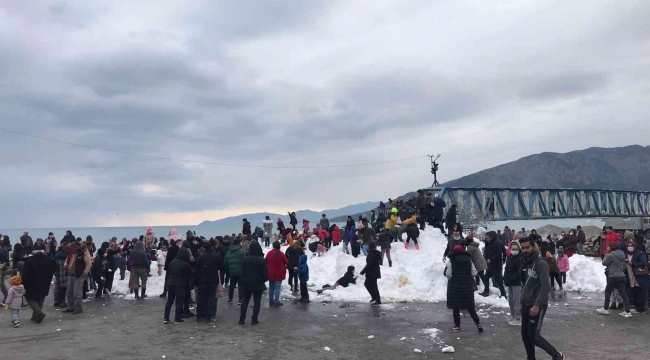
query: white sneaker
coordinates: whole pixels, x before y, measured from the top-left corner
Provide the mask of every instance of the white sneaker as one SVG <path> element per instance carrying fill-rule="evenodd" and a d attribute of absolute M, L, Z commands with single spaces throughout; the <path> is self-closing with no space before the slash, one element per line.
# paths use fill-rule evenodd
<path fill-rule="evenodd" d="M 517 319 L 514 319 L 508 323 L 508 325 L 513 326 L 520 326 L 522 325 L 521 321 Z"/>
<path fill-rule="evenodd" d="M 632 316 L 633 315 L 629 312 L 621 312 L 620 311 L 619 316 L 626 318 L 631 318 Z"/>
<path fill-rule="evenodd" d="M 600 308 L 596 310 L 599 314 L 606 315 L 610 315 L 610 314 L 609 310 L 607 310 L 603 308 Z"/>
<path fill-rule="evenodd" d="M 631 309 L 630 312 L 632 314 L 638 314 L 638 310 L 637 312 L 636 309 Z"/>
<path fill-rule="evenodd" d="M 514 317 L 510 315 L 509 314 L 506 318 L 506 322 L 509 323 L 513 321 L 514 319 Z"/>

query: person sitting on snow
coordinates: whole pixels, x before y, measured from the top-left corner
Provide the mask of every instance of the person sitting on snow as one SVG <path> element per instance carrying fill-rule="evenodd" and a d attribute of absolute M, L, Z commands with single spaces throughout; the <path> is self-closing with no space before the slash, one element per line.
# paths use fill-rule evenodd
<path fill-rule="evenodd" d="M 335 290 L 338 286 L 347 287 L 351 284 L 356 284 L 357 275 L 356 277 L 355 272 L 355 266 L 348 266 L 347 271 L 342 278 L 341 278 L 333 285 L 327 284 L 323 286 L 321 290 L 317 290 L 317 294 L 322 294 L 326 290 Z"/>

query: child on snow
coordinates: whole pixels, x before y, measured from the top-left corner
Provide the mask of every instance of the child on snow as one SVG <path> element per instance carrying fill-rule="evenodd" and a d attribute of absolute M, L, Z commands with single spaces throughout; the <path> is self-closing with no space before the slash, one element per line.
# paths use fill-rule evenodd
<path fill-rule="evenodd" d="M 564 250 L 561 246 L 557 251 L 557 264 L 559 269 L 560 275 L 561 280 L 563 285 L 566 284 L 566 275 L 567 273 L 570 269 L 569 260 L 567 256 L 565 255 Z"/>
<path fill-rule="evenodd" d="M 339 279 L 333 286 L 328 284 L 324 285 L 321 290 L 317 290 L 317 292 L 320 296 L 325 290 L 335 290 L 338 286 L 347 287 L 351 284 L 356 284 L 357 277 L 355 274 L 355 266 L 348 266 L 347 271 L 342 278 Z"/>
<path fill-rule="evenodd" d="M 303 231 L 303 235 L 306 236 L 308 235 L 310 228 L 309 222 L 306 217 L 304 218 L 303 219 L 303 223 L 302 227 Z"/>
<path fill-rule="evenodd" d="M 157 260 L 158 272 L 158 276 L 160 276 L 162 275 L 162 271 L 164 267 L 165 261 L 165 257 L 162 250 L 157 250 Z"/>
<path fill-rule="evenodd" d="M 557 282 L 560 290 L 563 290 L 563 286 L 560 277 L 558 265 L 556 259 L 552 256 L 550 252 L 546 252 L 546 259 L 545 259 L 548 264 L 549 268 L 549 273 L 551 281 L 551 289 L 555 291 L 555 282 Z"/>
<path fill-rule="evenodd" d="M 25 294 L 25 290 L 22 284 L 22 279 L 20 275 L 12 276 L 9 281 L 11 286 L 8 293 L 7 297 L 5 301 L 5 309 L 9 309 L 12 317 L 12 326 L 16 328 L 20 327 L 19 316 L 23 302 L 23 298 Z"/>
<path fill-rule="evenodd" d="M 296 268 L 298 275 L 300 283 L 300 289 L 301 297 L 299 300 L 299 302 L 307 303 L 310 302 L 307 287 L 307 283 L 309 280 L 309 268 L 307 264 L 307 255 L 304 254 L 299 257 L 300 264 L 298 268 Z"/>

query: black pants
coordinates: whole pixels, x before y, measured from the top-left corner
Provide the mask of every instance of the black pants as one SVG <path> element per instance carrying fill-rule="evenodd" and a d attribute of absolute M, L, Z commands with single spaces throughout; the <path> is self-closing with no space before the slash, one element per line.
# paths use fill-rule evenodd
<path fill-rule="evenodd" d="M 185 292 L 184 297 L 183 307 L 184 307 L 183 311 L 186 315 L 191 313 L 189 306 L 190 306 L 192 285 L 191 284 L 192 280 L 188 279 L 184 288 Z"/>
<path fill-rule="evenodd" d="M 97 277 L 99 278 L 94 279 L 96 283 L 96 289 L 97 287 L 95 298 L 98 298 L 103 295 L 103 292 L 105 284 L 105 280 L 101 280 L 103 279 L 101 277 Z"/>
<path fill-rule="evenodd" d="M 254 302 L 253 306 L 253 310 L 252 321 L 258 321 L 259 312 L 260 312 L 262 291 L 256 291 L 254 292 L 248 289 L 241 289 L 242 297 L 242 302 L 240 312 L 240 320 L 245 320 L 248 306 L 252 296 Z"/>
<path fill-rule="evenodd" d="M 543 320 L 547 309 L 547 305 L 540 306 L 537 316 L 531 316 L 530 311 L 533 306 L 522 304 L 522 321 L 521 334 L 527 355 L 527 360 L 532 360 L 536 359 L 535 354 L 535 346 L 539 347 L 548 353 L 552 357 L 556 356 L 558 352 L 549 342 L 542 337 L 540 333 L 543 325 Z"/>
<path fill-rule="evenodd" d="M 407 230 L 407 237 L 406 241 L 407 245 L 409 243 L 411 239 L 413 240 L 414 244 L 418 244 L 418 242 L 417 237 L 411 237 L 411 235 Z"/>
<path fill-rule="evenodd" d="M 309 295 L 307 287 L 307 282 L 300 281 L 300 287 L 301 299 L 306 300 L 304 299 L 309 300 Z"/>
<path fill-rule="evenodd" d="M 220 272 L 220 279 L 221 283 L 224 287 L 229 285 L 229 273 L 227 269 L 222 269 Z"/>
<path fill-rule="evenodd" d="M 562 281 L 562 284 L 566 284 L 566 272 L 560 272 L 560 277 Z"/>
<path fill-rule="evenodd" d="M 105 282 L 104 286 L 109 292 L 112 291 L 112 287 L 115 273 L 114 269 L 113 271 L 107 271 L 106 275 L 105 276 Z"/>
<path fill-rule="evenodd" d="M 238 275 L 233 275 L 230 279 L 230 284 L 228 290 L 229 301 L 232 301 L 233 299 L 235 287 L 239 286 L 238 285 L 240 276 Z M 242 300 L 242 294 L 241 287 L 238 291 L 238 299 L 240 303 Z"/>
<path fill-rule="evenodd" d="M 371 299 L 381 303 L 379 289 L 378 291 L 377 279 L 366 278 L 365 282 L 364 280 L 364 285 L 366 288 L 371 297 Z"/>
<path fill-rule="evenodd" d="M 181 315 L 183 311 L 184 306 L 184 302 L 186 290 L 184 287 L 170 286 L 168 289 L 168 295 L 165 307 L 164 318 L 165 320 L 169 320 L 169 317 L 172 305 L 176 302 L 175 315 L 175 321 L 181 320 Z"/>
<path fill-rule="evenodd" d="M 270 245 L 270 237 L 265 236 L 264 239 L 265 247 L 269 247 Z"/>
<path fill-rule="evenodd" d="M 503 280 L 502 267 L 500 266 L 498 267 L 488 267 L 486 277 L 486 281 L 489 285 L 489 278 L 493 278 L 495 285 L 499 288 L 502 297 L 505 297 L 507 294 L 504 287 Z"/>
<path fill-rule="evenodd" d="M 424 230 L 425 228 L 426 221 L 427 217 L 427 212 L 426 208 L 422 208 L 418 210 L 420 214 L 419 221 L 420 230 Z"/>
<path fill-rule="evenodd" d="M 359 256 L 360 252 L 360 246 L 351 246 L 351 252 L 353 257 L 357 258 Z"/>
<path fill-rule="evenodd" d="M 169 276 L 169 272 L 165 271 L 165 278 L 163 294 L 167 294 L 168 290 L 168 286 L 167 284 Z"/>
<path fill-rule="evenodd" d="M 477 287 L 481 281 L 482 282 L 484 286 L 484 292 L 487 291 L 489 291 L 489 282 L 487 277 L 486 276 L 486 271 L 484 270 L 479 272 L 478 273 L 475 278 L 476 283 Z"/>
<path fill-rule="evenodd" d="M 616 278 L 608 277 L 605 292 L 605 302 L 604 309 L 609 309 L 611 294 L 614 289 L 617 289 L 624 303 L 624 308 L 626 312 L 630 312 L 630 304 L 625 287 L 626 277 L 614 277 Z"/>
<path fill-rule="evenodd" d="M 289 273 L 289 277 L 288 282 L 290 286 L 292 286 L 293 291 L 296 292 L 298 291 L 298 273 L 294 269 L 290 269 L 288 271 Z"/>
<path fill-rule="evenodd" d="M 217 286 L 206 286 L 197 288 L 197 319 L 204 319 L 208 320 L 212 318 L 213 314 L 214 303 L 216 300 L 216 296 Z"/>
<path fill-rule="evenodd" d="M 460 313 L 461 309 L 459 308 L 454 308 L 453 310 L 453 314 L 454 322 L 455 326 L 460 327 L 461 321 Z M 480 324 L 480 320 L 474 307 L 467 309 L 471 317 L 475 324 Z"/>
<path fill-rule="evenodd" d="M 560 273 L 550 273 L 551 288 L 555 289 L 555 283 L 556 281 L 560 289 L 564 288 L 563 287 L 562 282 L 561 276 L 560 278 Z"/>

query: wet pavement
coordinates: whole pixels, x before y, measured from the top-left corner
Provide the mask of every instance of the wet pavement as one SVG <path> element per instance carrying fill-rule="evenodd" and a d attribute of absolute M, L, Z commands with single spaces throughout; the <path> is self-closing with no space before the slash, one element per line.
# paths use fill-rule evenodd
<path fill-rule="evenodd" d="M 268 299 L 264 296 L 259 326 L 250 326 L 251 307 L 246 326 L 238 326 L 239 307 L 219 300 L 217 322 L 197 323 L 193 318 L 180 325 L 162 323 L 164 301 L 156 297 L 141 301 L 127 301 L 117 298 L 85 304 L 85 312 L 80 315 L 63 314 L 53 308 L 51 299 L 45 300 L 47 317 L 41 325 L 30 322 L 31 310 L 25 307 L 21 314 L 21 328 L 13 329 L 10 324 L 11 318 L 7 310 L 0 310 L 0 359 L 162 359 L 270 359 L 302 360 L 313 359 L 526 359 L 518 327 L 507 326 L 505 319 L 508 309 L 481 307 L 480 314 L 485 333 L 478 334 L 469 316 L 463 317 L 461 333 L 452 333 L 452 314 L 443 304 L 417 303 L 385 304 L 379 307 L 356 303 L 326 303 L 294 304 L 287 300 L 284 307 L 268 309 Z M 544 324 L 543 335 L 570 359 L 646 359 L 650 351 L 650 315 L 636 315 L 631 319 L 620 318 L 615 310 L 609 317 L 596 314 L 594 310 L 601 305 L 602 294 L 569 293 L 555 293 Z M 442 330 L 435 339 L 422 331 L 431 328 Z M 441 347 L 452 345 L 456 352 L 452 354 L 442 354 Z M 538 352 L 537 359 L 548 359 L 547 354 Z"/>

